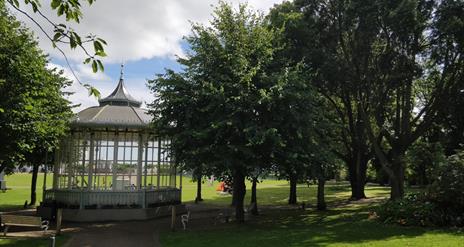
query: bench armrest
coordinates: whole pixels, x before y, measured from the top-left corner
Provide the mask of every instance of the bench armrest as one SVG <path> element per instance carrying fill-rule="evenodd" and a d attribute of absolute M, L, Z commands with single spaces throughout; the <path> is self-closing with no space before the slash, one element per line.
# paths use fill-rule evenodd
<path fill-rule="evenodd" d="M 42 230 L 47 231 L 49 227 L 49 221 L 47 220 L 43 220 L 41 223 L 41 229 L 44 229 Z"/>

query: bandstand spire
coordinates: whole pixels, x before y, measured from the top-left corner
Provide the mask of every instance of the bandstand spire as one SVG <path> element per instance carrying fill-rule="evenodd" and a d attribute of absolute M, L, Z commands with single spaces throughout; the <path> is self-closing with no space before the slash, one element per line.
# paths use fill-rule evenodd
<path fill-rule="evenodd" d="M 107 97 L 103 99 L 99 100 L 100 105 L 125 105 L 129 106 L 140 107 L 141 106 L 141 102 L 137 100 L 130 95 L 125 87 L 124 82 L 124 65 L 122 62 L 120 70 L 120 77 L 119 82 L 117 86 L 113 92 Z"/>

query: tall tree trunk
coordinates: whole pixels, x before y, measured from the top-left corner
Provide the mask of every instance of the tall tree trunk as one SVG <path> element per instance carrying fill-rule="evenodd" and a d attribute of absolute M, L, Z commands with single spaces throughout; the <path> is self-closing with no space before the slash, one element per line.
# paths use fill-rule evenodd
<path fill-rule="evenodd" d="M 39 168 L 39 164 L 38 162 L 34 162 L 33 167 L 32 173 L 31 190 L 31 200 L 29 204 L 29 205 L 33 205 L 32 206 L 36 204 L 36 191 L 38 174 Z"/>
<path fill-rule="evenodd" d="M 398 159 L 396 159 L 396 162 L 393 162 L 393 169 L 392 169 L 394 176 L 390 176 L 390 180 L 391 190 L 390 199 L 394 200 L 402 198 L 404 195 L 404 165 L 401 157 L 398 157 Z"/>
<path fill-rule="evenodd" d="M 348 168 L 351 188 L 351 200 L 358 200 L 366 198 L 365 192 L 366 176 L 368 159 L 365 155 L 358 152 L 357 157 L 350 160 L 349 169 Z"/>
<path fill-rule="evenodd" d="M 241 223 L 244 222 L 244 199 L 246 192 L 245 177 L 241 171 L 235 171 L 233 181 L 233 201 L 235 208 L 235 215 L 237 222 Z"/>
<path fill-rule="evenodd" d="M 288 204 L 296 204 L 297 202 L 297 178 L 296 174 L 292 174 L 290 177 L 290 190 Z"/>
<path fill-rule="evenodd" d="M 317 199 L 317 209 L 320 210 L 326 210 L 327 206 L 326 207 L 324 188 L 325 190 L 325 177 L 323 176 L 319 176 L 318 180 Z"/>
<path fill-rule="evenodd" d="M 251 200 L 250 202 L 251 208 L 250 210 L 252 215 L 258 215 L 257 197 L 257 193 L 256 189 L 257 187 L 257 183 L 258 179 L 256 178 L 254 178 L 252 179 Z"/>
<path fill-rule="evenodd" d="M 197 174 L 197 192 L 195 202 L 203 201 L 202 196 L 202 176 L 201 172 L 198 176 Z"/>

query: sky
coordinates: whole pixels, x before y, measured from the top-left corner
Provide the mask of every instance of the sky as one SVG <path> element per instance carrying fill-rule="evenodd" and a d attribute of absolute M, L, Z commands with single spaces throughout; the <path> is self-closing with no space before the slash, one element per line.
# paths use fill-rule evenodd
<path fill-rule="evenodd" d="M 213 7 L 219 2 L 216 0 L 98 0 L 89 7 L 85 1 L 81 0 L 83 17 L 79 24 L 71 23 L 72 27 L 81 35 L 94 34 L 107 41 L 108 45 L 104 48 L 108 56 L 103 59 L 105 68 L 104 72 L 93 73 L 90 66 L 82 64 L 85 57 L 81 50 L 70 50 L 67 46 L 63 47 L 73 70 L 81 82 L 93 85 L 101 92 L 102 97 L 106 97 L 115 88 L 120 76 L 120 64 L 124 62 L 124 78 L 126 87 L 131 95 L 143 102 L 152 102 L 153 98 L 146 85 L 148 79 L 154 79 L 157 74 L 163 73 L 165 68 L 180 70 L 181 68 L 176 61 L 176 57 L 184 55 L 189 46 L 182 38 L 189 35 L 192 22 L 207 25 L 212 16 Z M 64 75 L 73 81 L 72 85 L 64 90 L 75 93 L 68 99 L 74 104 L 81 104 L 72 111 L 77 112 L 88 107 L 98 105 L 97 99 L 93 96 L 89 96 L 87 90 L 77 83 L 59 50 L 53 48 L 50 42 L 37 26 L 24 15 L 13 11 L 19 20 L 34 32 L 38 39 L 39 45 L 50 57 L 50 68 L 55 67 L 64 71 Z M 266 13 L 274 4 L 282 2 L 282 0 L 248 0 L 248 4 L 252 9 Z M 49 0 L 44 0 L 43 5 L 43 11 L 46 16 L 50 16 L 54 22 L 65 23 L 64 18 L 59 18 L 49 7 Z M 52 34 L 52 28 L 43 21 L 39 21 L 46 31 Z M 245 1 L 232 0 L 231 3 L 235 6 Z M 28 11 L 32 17 L 36 17 L 32 11 Z M 31 8 L 23 5 L 23 9 Z"/>

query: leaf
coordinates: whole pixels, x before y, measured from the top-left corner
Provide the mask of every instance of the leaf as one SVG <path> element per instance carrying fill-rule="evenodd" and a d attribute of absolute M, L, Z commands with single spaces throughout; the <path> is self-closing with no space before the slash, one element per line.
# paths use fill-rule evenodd
<path fill-rule="evenodd" d="M 53 41 L 57 41 L 61 38 L 62 34 L 61 32 L 55 32 L 55 34 L 53 38 Z"/>
<path fill-rule="evenodd" d="M 98 51 L 94 54 L 101 57 L 105 57 L 108 55 L 103 51 Z"/>
<path fill-rule="evenodd" d="M 104 67 L 101 61 L 99 60 L 97 60 L 98 66 L 101 72 L 104 72 Z"/>
<path fill-rule="evenodd" d="M 105 45 L 107 45 L 107 42 L 104 40 L 100 38 L 98 38 L 96 39 Z"/>
<path fill-rule="evenodd" d="M 77 46 L 75 38 L 73 34 L 71 33 L 69 40 L 70 40 L 70 47 L 73 49 Z"/>
<path fill-rule="evenodd" d="M 60 6 L 61 1 L 57 0 L 52 0 L 50 6 L 53 8 L 51 9 L 55 9 Z"/>
<path fill-rule="evenodd" d="M 76 42 L 79 46 L 80 45 L 82 44 L 81 39 L 81 37 L 75 32 L 73 32 L 74 38 L 75 36 Z"/>
<path fill-rule="evenodd" d="M 94 50 L 97 52 L 98 51 L 103 51 L 104 49 L 102 45 L 99 41 L 95 41 L 93 42 L 94 46 Z"/>
<path fill-rule="evenodd" d="M 13 0 L 13 5 L 14 5 L 18 8 L 19 8 L 19 4 L 18 0 Z"/>
<path fill-rule="evenodd" d="M 58 16 L 62 16 L 64 12 L 64 6 L 62 5 L 60 5 L 58 9 L 57 14 Z"/>
<path fill-rule="evenodd" d="M 93 96 L 92 95 L 98 98 L 98 99 L 100 98 L 100 94 L 99 90 L 92 86 L 90 86 L 89 91 L 89 96 Z"/>
<path fill-rule="evenodd" d="M 96 61 L 94 60 L 93 59 L 92 65 L 92 69 L 95 74 L 98 70 L 98 66 Z"/>

